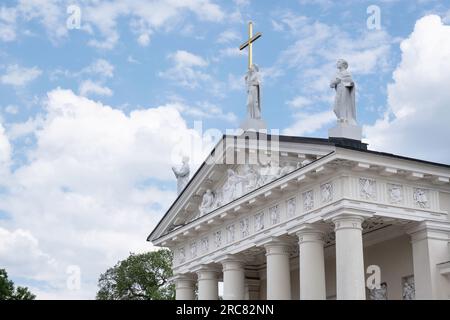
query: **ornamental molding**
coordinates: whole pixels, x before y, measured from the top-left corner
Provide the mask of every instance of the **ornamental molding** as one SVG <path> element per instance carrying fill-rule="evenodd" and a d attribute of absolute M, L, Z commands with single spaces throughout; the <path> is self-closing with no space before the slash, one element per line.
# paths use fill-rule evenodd
<path fill-rule="evenodd" d="M 191 236 L 235 218 L 245 212 L 252 211 L 259 207 L 265 206 L 270 202 L 274 203 L 274 199 L 283 199 L 284 203 L 278 202 L 281 207 L 286 208 L 288 199 L 279 195 L 287 194 L 292 195 L 291 212 L 296 211 L 295 216 L 305 213 L 305 202 L 302 194 L 312 190 L 312 201 L 308 195 L 307 206 L 312 211 L 342 199 L 346 199 L 362 203 L 371 202 L 388 207 L 393 206 L 404 209 L 406 215 L 414 216 L 415 210 L 423 211 L 425 217 L 429 217 L 427 212 L 433 212 L 439 216 L 445 213 L 439 210 L 439 199 L 438 192 L 450 192 L 450 185 L 433 183 L 437 177 L 443 175 L 442 169 L 436 170 L 431 176 L 429 168 L 419 179 L 411 180 L 404 165 L 402 169 L 396 167 L 391 163 L 383 163 L 384 167 L 379 166 L 376 162 L 365 161 L 364 171 L 360 171 L 361 165 L 354 172 L 355 162 L 336 153 L 332 153 L 293 171 L 233 200 L 229 203 L 177 228 L 153 241 L 155 245 L 164 243 L 170 247 L 187 236 Z M 324 188 L 331 181 L 336 181 L 336 178 L 342 179 L 338 187 L 335 183 L 331 183 L 331 190 L 332 200 L 328 203 L 330 187 Z M 263 219 L 260 224 L 265 229 L 269 224 L 269 220 Z M 256 230 L 254 225 L 250 224 L 249 228 L 250 232 Z M 188 230 L 200 226 L 194 233 L 190 233 Z M 352 186 L 354 182 L 360 188 L 355 191 Z M 413 193 L 414 188 L 426 191 Z M 238 224 L 236 232 L 241 233 Z M 362 197 L 361 187 L 365 190 Z M 386 174 L 386 168 L 390 168 Z"/>

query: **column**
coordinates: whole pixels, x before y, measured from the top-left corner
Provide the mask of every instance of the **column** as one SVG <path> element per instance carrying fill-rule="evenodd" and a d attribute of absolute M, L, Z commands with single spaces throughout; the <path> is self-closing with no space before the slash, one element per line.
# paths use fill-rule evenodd
<path fill-rule="evenodd" d="M 245 300 L 260 300 L 260 280 L 258 279 L 247 279 L 249 278 L 245 279 Z"/>
<path fill-rule="evenodd" d="M 450 228 L 449 224 L 423 222 L 407 231 L 411 236 L 413 259 L 415 290 L 415 296 L 417 300 L 430 299 L 447 299 L 445 286 L 446 282 L 444 276 L 440 274 L 438 264 L 449 261 L 449 247 L 448 247 Z"/>
<path fill-rule="evenodd" d="M 275 240 L 265 245 L 267 264 L 267 300 L 291 300 L 290 264 L 289 256 L 290 250 L 288 243 L 279 240 Z"/>
<path fill-rule="evenodd" d="M 234 258 L 228 258 L 222 261 L 223 271 L 223 300 L 245 300 L 245 275 L 244 264 L 242 260 Z"/>
<path fill-rule="evenodd" d="M 195 281 L 193 277 L 189 275 L 181 274 L 173 277 L 173 281 L 175 282 L 176 294 L 176 300 L 194 300 L 195 296 L 194 291 L 194 285 Z"/>
<path fill-rule="evenodd" d="M 335 225 L 336 251 L 336 268 L 337 290 L 337 300 L 366 300 L 365 287 L 365 280 L 363 252 L 362 229 L 361 225 L 364 220 L 363 217 L 355 215 L 341 215 L 331 219 Z"/>
<path fill-rule="evenodd" d="M 305 226 L 295 234 L 299 237 L 299 253 L 300 299 L 303 300 L 326 300 L 325 270 L 324 257 L 324 232 L 321 230 L 312 226 Z"/>
<path fill-rule="evenodd" d="M 198 300 L 218 300 L 218 273 L 215 269 L 208 267 L 203 267 L 197 271 L 198 285 Z"/>

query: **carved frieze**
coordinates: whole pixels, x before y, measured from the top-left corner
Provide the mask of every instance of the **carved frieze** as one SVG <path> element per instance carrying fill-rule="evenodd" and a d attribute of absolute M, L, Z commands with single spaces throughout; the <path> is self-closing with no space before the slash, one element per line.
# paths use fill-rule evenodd
<path fill-rule="evenodd" d="M 331 182 L 323 184 L 320 187 L 321 193 L 321 197 L 322 203 L 327 203 L 333 200 L 333 186 Z"/>
<path fill-rule="evenodd" d="M 377 199 L 376 192 L 376 182 L 374 179 L 366 178 L 359 178 L 359 194 L 361 199 L 374 201 Z"/>
<path fill-rule="evenodd" d="M 209 250 L 209 240 L 208 236 L 206 236 L 201 239 L 201 249 L 202 253 L 207 253 Z"/>
<path fill-rule="evenodd" d="M 287 200 L 286 205 L 286 212 L 287 218 L 291 218 L 295 216 L 296 212 L 296 199 L 295 197 Z"/>
<path fill-rule="evenodd" d="M 223 231 L 219 230 L 215 232 L 214 233 L 214 244 L 216 248 L 218 248 L 222 246 L 222 232 Z"/>
<path fill-rule="evenodd" d="M 304 211 L 309 211 L 313 209 L 314 207 L 314 197 L 313 190 L 309 190 L 309 191 L 304 192 L 302 196 L 303 198 L 303 205 Z"/>
<path fill-rule="evenodd" d="M 207 189 L 203 195 L 202 200 L 198 208 L 199 212 L 195 217 L 203 216 L 217 208 L 230 202 L 249 192 L 293 171 L 300 167 L 299 163 L 284 162 L 281 166 L 268 160 L 268 163 L 264 165 L 251 165 L 247 164 L 237 169 L 227 169 L 227 175 L 226 180 L 222 187 L 215 190 Z"/>
<path fill-rule="evenodd" d="M 260 212 L 256 214 L 255 214 L 254 218 L 255 222 L 255 232 L 257 232 L 264 229 L 264 212 Z"/>
<path fill-rule="evenodd" d="M 277 205 L 274 206 L 269 208 L 269 213 L 271 225 L 274 225 L 279 223 L 280 221 L 280 215 L 279 206 Z"/>
<path fill-rule="evenodd" d="M 430 207 L 429 200 L 429 190 L 420 188 L 414 188 L 413 195 L 413 197 L 414 205 L 421 208 L 428 208 Z"/>
<path fill-rule="evenodd" d="M 249 218 L 247 217 L 240 220 L 240 225 L 241 237 L 243 238 L 247 237 L 250 233 L 249 228 Z"/>
<path fill-rule="evenodd" d="M 191 258 L 193 258 L 197 257 L 197 242 L 195 241 L 191 243 L 190 246 Z"/>
<path fill-rule="evenodd" d="M 183 247 L 181 247 L 178 252 L 178 259 L 179 263 L 182 263 L 186 261 L 185 248 Z"/>
<path fill-rule="evenodd" d="M 235 224 L 232 224 L 226 227 L 227 239 L 227 243 L 230 243 L 235 241 Z"/>
<path fill-rule="evenodd" d="M 403 192 L 403 188 L 401 185 L 395 184 L 387 184 L 388 200 L 389 203 L 394 204 L 399 204 L 403 203 L 403 197 L 404 199 Z"/>

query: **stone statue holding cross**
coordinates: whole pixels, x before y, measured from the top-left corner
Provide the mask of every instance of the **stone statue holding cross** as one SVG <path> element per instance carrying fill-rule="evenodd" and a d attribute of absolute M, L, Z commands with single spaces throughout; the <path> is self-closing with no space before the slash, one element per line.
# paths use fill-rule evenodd
<path fill-rule="evenodd" d="M 248 40 L 239 47 L 240 51 L 248 47 L 248 70 L 245 77 L 247 92 L 247 120 L 240 126 L 245 130 L 258 130 L 266 128 L 265 122 L 262 120 L 261 105 L 261 80 L 258 66 L 253 63 L 252 58 L 252 48 L 253 42 L 263 35 L 259 32 L 253 35 L 253 26 L 252 22 L 249 22 L 248 31 Z"/>
<path fill-rule="evenodd" d="M 259 69 L 256 64 L 252 64 L 247 73 L 245 77 L 246 84 L 247 88 L 247 112 L 248 118 L 253 119 L 261 119 L 260 88 L 260 82 Z"/>

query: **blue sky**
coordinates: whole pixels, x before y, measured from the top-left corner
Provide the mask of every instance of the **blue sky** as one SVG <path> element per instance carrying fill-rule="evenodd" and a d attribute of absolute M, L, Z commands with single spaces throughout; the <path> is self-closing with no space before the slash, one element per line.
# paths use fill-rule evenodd
<path fill-rule="evenodd" d="M 450 133 L 450 120 L 448 84 L 450 80 L 450 1 L 330 1 L 326 0 L 270 1 L 161 0 L 157 1 L 105 1 L 24 0 L 1 2 L 0 8 L 0 262 L 17 282 L 31 287 L 42 298 L 94 298 L 98 275 L 130 252 L 142 252 L 152 247 L 144 240 L 175 196 L 175 183 L 170 167 L 181 153 L 173 148 L 186 138 L 203 140 L 194 129 L 194 121 L 202 121 L 203 130 L 237 128 L 245 115 L 245 90 L 243 78 L 247 65 L 246 53 L 237 49 L 247 36 L 247 22 L 252 19 L 255 31 L 264 33 L 254 45 L 254 62 L 260 66 L 263 77 L 262 92 L 263 116 L 270 128 L 291 135 L 324 137 L 335 120 L 331 110 L 333 92 L 328 86 L 337 58 L 347 58 L 356 83 L 358 119 L 370 148 L 431 160 L 450 163 L 450 153 L 446 139 Z M 74 265 L 81 269 L 81 289 L 73 290 L 67 287 L 67 267 Z M 68 5 L 79 6 L 81 14 L 79 29 L 67 29 Z M 380 28 L 369 28 L 367 8 L 375 4 L 380 10 Z M 203 139 L 204 145 L 194 166 L 198 164 L 212 143 Z"/>

